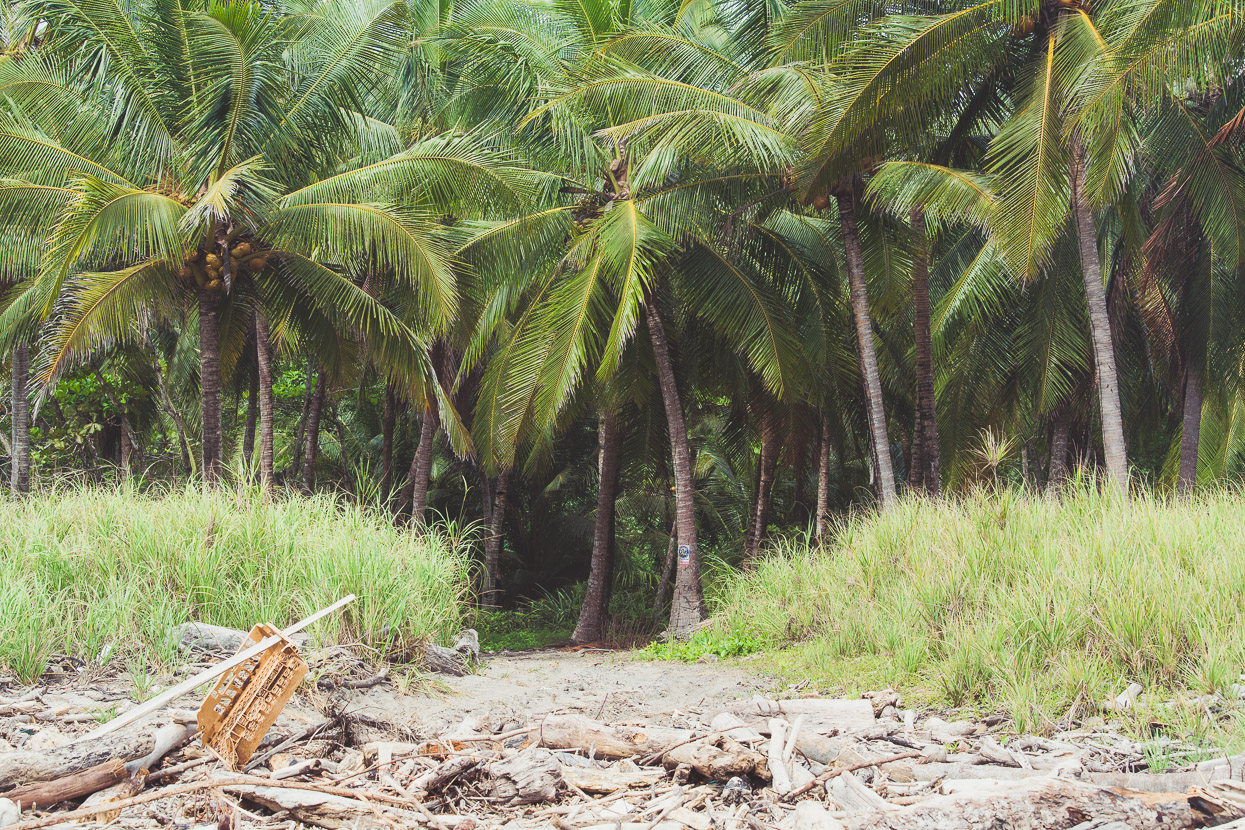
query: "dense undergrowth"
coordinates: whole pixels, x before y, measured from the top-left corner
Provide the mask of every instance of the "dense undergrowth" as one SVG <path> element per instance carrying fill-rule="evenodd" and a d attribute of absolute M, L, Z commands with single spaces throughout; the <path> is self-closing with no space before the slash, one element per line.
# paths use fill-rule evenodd
<path fill-rule="evenodd" d="M 5 504 L 0 529 L 0 670 L 26 680 L 39 676 L 51 655 L 64 655 L 93 664 L 142 661 L 169 666 L 177 650 L 167 634 L 176 623 L 193 620 L 245 629 L 257 622 L 291 623 L 351 592 L 360 598 L 343 612 L 312 627 L 310 634 L 321 643 L 363 643 L 375 655 L 401 655 L 423 640 L 447 636 L 457 629 L 468 587 L 466 545 L 435 530 L 420 538 L 394 526 L 385 517 L 327 497 L 268 499 L 245 489 L 203 491 L 193 488 L 147 494 L 102 488 L 65 489 Z"/>
<path fill-rule="evenodd" d="M 1229 690 L 1245 668 L 1245 502 L 1238 493 L 1221 490 L 1185 502 L 1146 493 L 1126 500 L 1082 486 L 1056 500 L 1009 491 L 934 501 L 905 500 L 885 515 L 863 514 L 843 521 L 824 548 L 790 541 L 781 544 L 752 572 L 720 584 L 710 597 L 716 620 L 686 643 L 654 645 L 648 655 L 692 660 L 709 653 L 726 656 L 767 649 L 763 664 L 785 675 L 855 692 L 894 685 L 932 702 L 1008 711 L 1022 728 L 1045 729 L 1069 713 L 1092 715 L 1096 702 L 1117 695 L 1131 680 L 1142 683 L 1151 704 Z M 1163 722 L 1186 719 L 1186 729 L 1210 728 L 1192 704 L 1142 713 Z M 1231 716 L 1214 726 L 1240 732 L 1240 723 Z"/>

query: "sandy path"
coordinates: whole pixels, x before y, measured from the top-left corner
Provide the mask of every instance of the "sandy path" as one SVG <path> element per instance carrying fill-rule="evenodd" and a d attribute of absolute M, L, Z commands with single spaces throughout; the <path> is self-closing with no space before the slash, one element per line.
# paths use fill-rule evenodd
<path fill-rule="evenodd" d="M 427 737 L 440 734 L 469 718 L 479 728 L 501 730 L 522 725 L 548 712 L 576 712 L 611 722 L 641 718 L 659 723 L 677 712 L 705 712 L 722 708 L 723 704 L 772 688 L 771 682 L 719 663 L 693 664 L 636 661 L 626 652 L 576 652 L 538 651 L 487 657 L 487 665 L 480 673 L 461 678 L 444 678 L 450 692 L 441 696 L 395 695 L 393 688 L 372 689 L 351 698 L 349 710 L 365 719 L 404 725 L 414 736 Z"/>

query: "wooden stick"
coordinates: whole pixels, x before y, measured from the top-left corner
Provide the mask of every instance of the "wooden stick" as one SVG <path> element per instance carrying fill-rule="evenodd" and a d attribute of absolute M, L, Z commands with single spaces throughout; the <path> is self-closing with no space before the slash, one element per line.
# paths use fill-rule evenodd
<path fill-rule="evenodd" d="M 845 773 L 886 764 L 915 757 L 919 757 L 922 753 L 913 751 L 862 763 L 826 772 L 804 785 L 783 796 L 780 800 L 789 801 L 819 786 L 823 785 L 828 781 Z"/>
<path fill-rule="evenodd" d="M 304 790 L 348 798 L 356 801 L 371 800 L 409 809 L 414 803 L 410 800 L 373 792 L 364 793 L 356 790 L 323 784 L 274 780 L 252 776 L 238 776 L 232 778 L 208 779 L 185 784 L 174 785 L 129 798 L 67 812 L 56 813 L 11 825 L 7 830 L 33 830 L 83 818 L 90 818 L 103 813 L 151 802 L 164 798 L 214 788 L 261 787 Z"/>
<path fill-rule="evenodd" d="M 256 645 L 197 674 L 141 705 L 76 739 L 74 743 L 98 738 L 136 721 L 162 708 L 170 702 L 221 676 L 230 669 L 259 655 L 275 644 L 333 612 L 354 601 L 357 597 L 352 594 L 285 629 L 278 634 L 264 639 Z"/>

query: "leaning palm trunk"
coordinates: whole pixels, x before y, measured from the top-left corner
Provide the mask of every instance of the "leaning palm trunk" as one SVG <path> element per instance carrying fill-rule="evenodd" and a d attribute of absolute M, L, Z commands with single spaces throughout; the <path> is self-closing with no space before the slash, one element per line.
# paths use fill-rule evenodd
<path fill-rule="evenodd" d="M 28 494 L 30 487 L 30 416 L 28 384 L 29 380 L 29 345 L 21 342 L 12 352 L 12 449 L 10 484 L 12 492 L 16 495 Z"/>
<path fill-rule="evenodd" d="M 691 467 L 691 451 L 684 411 L 674 372 L 673 363 L 665 331 L 654 299 L 649 295 L 645 301 L 646 318 L 653 349 L 661 393 L 666 412 L 671 446 L 672 468 L 675 481 L 676 518 L 678 543 L 676 572 L 668 633 L 672 637 L 682 638 L 690 635 L 706 616 L 696 538 L 694 503 L 694 486 Z"/>
<path fill-rule="evenodd" d="M 201 401 L 202 455 L 202 471 L 204 483 L 211 484 L 219 482 L 223 471 L 222 454 L 220 346 L 219 339 L 218 294 L 205 289 L 199 292 L 200 375 Z"/>
<path fill-rule="evenodd" d="M 1200 431 L 1204 394 L 1201 371 L 1193 366 L 1186 367 L 1179 472 L 1176 491 L 1182 495 L 1188 495 L 1192 493 L 1196 484 Z"/>
<path fill-rule="evenodd" d="M 755 561 L 765 540 L 779 450 L 779 435 L 777 419 L 772 412 L 766 411 L 761 417 L 761 445 L 758 476 L 752 517 L 745 547 L 745 563 L 750 565 Z"/>
<path fill-rule="evenodd" d="M 508 471 L 503 470 L 497 477 L 494 498 L 492 502 L 488 532 L 484 549 L 484 581 L 482 593 L 482 604 L 487 607 L 497 607 L 500 596 L 500 556 L 503 539 L 507 497 Z"/>
<path fill-rule="evenodd" d="M 879 503 L 884 510 L 895 502 L 895 488 L 876 352 L 869 309 L 862 249 L 857 220 L 854 189 L 849 185 L 837 194 L 841 227 L 843 234 L 851 301 L 856 330 L 867 403 L 867 413 L 877 477 Z"/>
<path fill-rule="evenodd" d="M 936 418 L 934 372 L 932 351 L 931 310 L 929 287 L 929 245 L 924 211 L 916 207 L 911 213 L 911 224 L 918 245 L 913 265 L 914 326 L 917 380 L 917 433 L 914 437 L 913 468 L 912 472 L 914 485 L 935 496 L 940 493 L 940 450 Z"/>
<path fill-rule="evenodd" d="M 615 504 L 618 487 L 622 436 L 618 416 L 611 412 L 603 412 L 600 416 L 598 440 L 599 446 L 599 490 L 594 532 L 593 548 L 587 589 L 577 624 L 572 636 L 575 643 L 599 642 L 605 635 L 612 590 L 614 566 L 614 542 Z"/>
<path fill-rule="evenodd" d="M 261 313 L 255 316 L 255 333 L 257 356 L 260 461 L 259 466 L 260 481 L 263 488 L 269 491 L 274 487 L 274 402 L 272 371 L 272 351 L 268 323 Z"/>
<path fill-rule="evenodd" d="M 316 485 L 320 429 L 326 395 L 327 373 L 322 370 L 317 375 L 315 392 L 308 415 L 303 472 L 303 490 L 306 495 L 310 495 L 314 492 Z"/>
<path fill-rule="evenodd" d="M 1085 192 L 1086 175 L 1085 149 L 1077 139 L 1073 147 L 1072 178 L 1072 206 L 1085 288 L 1100 404 L 1104 458 L 1110 480 L 1121 493 L 1128 491 L 1128 468 L 1119 393 L 1119 385 L 1094 220 Z"/>

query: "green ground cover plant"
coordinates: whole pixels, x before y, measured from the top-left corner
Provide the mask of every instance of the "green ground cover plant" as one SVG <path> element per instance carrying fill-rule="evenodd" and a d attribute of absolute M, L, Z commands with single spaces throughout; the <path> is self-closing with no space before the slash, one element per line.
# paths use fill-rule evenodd
<path fill-rule="evenodd" d="M 358 602 L 309 630 L 319 643 L 361 643 L 371 655 L 402 658 L 423 640 L 445 638 L 458 629 L 469 584 L 466 542 L 433 529 L 419 537 L 395 526 L 387 517 L 331 497 L 273 499 L 245 489 L 190 488 L 142 493 L 126 488 L 66 488 L 5 504 L 0 527 L 0 671 L 28 682 L 40 675 L 52 655 L 64 655 L 93 664 L 170 666 L 177 652 L 168 635 L 172 626 L 191 620 L 245 629 L 258 622 L 290 623 L 349 593 L 358 594 Z"/>

